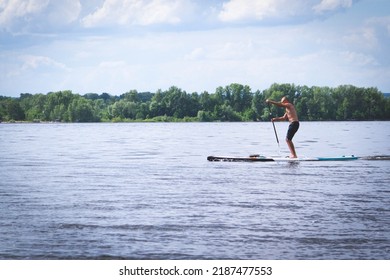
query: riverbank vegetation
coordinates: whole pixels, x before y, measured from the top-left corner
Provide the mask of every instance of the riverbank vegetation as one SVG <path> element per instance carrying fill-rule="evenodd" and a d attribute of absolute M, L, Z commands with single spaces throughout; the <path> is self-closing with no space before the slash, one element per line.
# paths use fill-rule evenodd
<path fill-rule="evenodd" d="M 375 120 L 390 120 L 390 99 L 376 88 L 363 88 L 350 85 L 343 85 L 335 88 L 314 86 L 310 87 L 291 84 L 273 84 L 268 89 L 252 91 L 249 86 L 235 83 L 224 87 L 218 87 L 214 93 L 202 92 L 189 93 L 177 87 L 173 86 L 167 90 L 159 90 L 155 93 L 132 90 L 119 96 L 111 95 L 107 93 L 90 93 L 82 95 L 67 91 L 52 92 L 45 94 L 37 94 L 23 93 L 17 98 L 0 96 L 0 121 L 24 121 L 35 122 L 46 121 L 69 122 L 115 122 L 138 121 L 199 121 L 203 122 L 212 121 L 268 121 L 270 116 L 283 115 L 283 109 L 275 106 L 270 107 L 265 103 L 266 99 L 280 100 L 285 95 L 295 104 L 300 120 L 312 121 Z"/>

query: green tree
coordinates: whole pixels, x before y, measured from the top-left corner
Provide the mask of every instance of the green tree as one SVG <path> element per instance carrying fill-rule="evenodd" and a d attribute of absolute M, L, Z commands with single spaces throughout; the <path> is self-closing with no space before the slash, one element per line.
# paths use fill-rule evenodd
<path fill-rule="evenodd" d="M 164 102 L 163 104 L 164 94 L 160 89 L 152 96 L 151 102 L 149 106 L 150 116 L 152 118 L 157 116 L 161 116 L 166 115 L 166 106 Z"/>
<path fill-rule="evenodd" d="M 98 121 L 94 113 L 92 102 L 93 101 L 80 97 L 76 98 L 74 98 L 68 109 L 69 113 L 70 121 L 75 122 L 93 122 Z"/>
<path fill-rule="evenodd" d="M 122 95 L 121 96 L 121 100 L 123 100 L 123 99 L 127 101 L 136 103 L 139 102 L 139 99 L 137 90 L 132 90 Z"/>
<path fill-rule="evenodd" d="M 61 91 L 57 92 L 52 92 L 47 94 L 46 100 L 44 108 L 44 119 L 52 121 L 56 120 L 57 121 L 69 121 L 68 108 L 72 101 L 75 97 L 71 91 Z"/>
<path fill-rule="evenodd" d="M 4 116 L 2 116 L 2 118 L 4 117 L 6 121 L 10 121 L 12 120 L 17 121 L 21 121 L 25 120 L 25 115 L 23 109 L 22 109 L 18 100 L 14 98 L 8 98 L 3 101 L 3 103 L 4 109 L 1 111 L 4 111 Z"/>
<path fill-rule="evenodd" d="M 234 111 L 239 112 L 243 112 L 250 108 L 252 104 L 252 95 L 251 90 L 249 86 L 244 86 L 240 84 L 235 83 L 228 86 L 225 89 L 226 92 L 229 92 L 230 99 L 230 103 Z"/>
<path fill-rule="evenodd" d="M 214 119 L 211 112 L 207 111 L 200 110 L 199 112 L 198 110 L 197 117 L 200 122 L 210 122 L 214 120 Z"/>
<path fill-rule="evenodd" d="M 14 120 L 10 115 L 11 104 L 12 102 L 12 98 L 8 97 L 2 97 L 0 100 L 0 120 L 3 121 L 10 121 L 11 119 Z"/>
<path fill-rule="evenodd" d="M 386 98 L 377 88 L 361 88 L 350 85 L 341 85 L 336 88 L 297 86 L 293 84 L 273 84 L 262 92 L 258 91 L 252 93 L 250 87 L 235 83 L 222 87 L 217 87 L 214 93 L 203 92 L 199 95 L 195 92 L 190 94 L 174 85 L 165 91 L 159 90 L 155 93 L 146 92 L 138 93 L 135 89 L 118 96 L 112 96 L 107 93 L 98 94 L 90 93 L 81 96 L 70 91 L 51 92 L 47 94 L 37 94 L 21 93 L 20 98 L 0 97 L 0 121 L 19 120 L 25 120 L 32 121 L 36 119 L 47 121 L 118 121 L 152 119 L 160 121 L 192 120 L 207 121 L 250 121 L 261 120 L 268 121 L 270 117 L 284 114 L 283 108 L 272 106 L 268 107 L 264 101 L 268 98 L 279 101 L 285 95 L 295 104 L 300 120 L 390 120 L 390 98 Z"/>
<path fill-rule="evenodd" d="M 299 87 L 297 91 L 298 93 L 295 104 L 296 109 L 300 120 L 310 120 L 311 115 L 310 114 L 310 101 L 313 97 L 313 95 L 312 88 L 306 87 L 308 86 L 302 86 L 304 87 Z"/>
<path fill-rule="evenodd" d="M 330 88 L 326 87 L 312 87 L 311 92 L 312 92 L 310 100 L 307 103 L 307 115 L 309 120 L 332 120 L 332 111 L 334 107 L 332 103 L 330 92 Z"/>
<path fill-rule="evenodd" d="M 386 100 L 384 96 L 381 92 L 379 92 L 377 88 L 366 88 L 364 93 L 364 98 L 363 103 L 366 105 L 362 108 L 364 111 L 364 119 L 370 119 L 368 120 L 378 119 L 382 119 L 382 120 L 386 119 L 386 104 Z M 387 113 L 387 119 L 389 119 L 389 115 Z M 390 101 L 390 99 L 387 99 L 387 101 Z"/>
<path fill-rule="evenodd" d="M 46 95 L 40 94 L 34 94 L 36 95 L 28 94 L 21 94 L 19 99 L 21 108 L 22 108 L 25 113 L 26 119 L 27 121 L 40 120 L 44 120 L 44 108 L 46 100 Z"/>
<path fill-rule="evenodd" d="M 267 107 L 266 109 L 266 105 L 265 101 L 264 96 L 258 89 L 254 94 L 252 98 L 251 105 L 252 110 L 254 113 L 254 119 L 252 120 L 257 120 L 261 119 L 264 120 L 268 120 L 269 118 L 269 112 Z M 264 110 L 267 110 L 267 115 L 265 118 L 264 114 Z"/>
<path fill-rule="evenodd" d="M 242 117 L 235 111 L 233 109 L 230 105 L 225 104 L 223 105 L 222 105 L 218 111 L 218 115 L 217 116 L 220 121 L 232 121 L 230 122 L 242 121 Z"/>

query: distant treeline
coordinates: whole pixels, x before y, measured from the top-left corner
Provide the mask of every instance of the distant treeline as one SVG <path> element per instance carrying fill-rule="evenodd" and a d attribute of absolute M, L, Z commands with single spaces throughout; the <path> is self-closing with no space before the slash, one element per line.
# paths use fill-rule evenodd
<path fill-rule="evenodd" d="M 23 93 L 17 98 L 0 96 L 0 121 L 32 121 L 88 122 L 160 121 L 267 121 L 272 116 L 284 114 L 283 109 L 275 106 L 270 107 L 264 102 L 268 98 L 279 101 L 285 95 L 295 104 L 300 120 L 314 121 L 345 120 L 390 120 L 390 99 L 385 97 L 377 88 L 363 88 L 350 85 L 343 85 L 335 88 L 299 86 L 292 84 L 273 84 L 267 90 L 253 92 L 249 86 L 234 83 L 224 87 L 218 87 L 214 93 L 189 93 L 179 88 L 174 86 L 165 91 L 159 90 L 154 93 L 132 90 L 119 96 L 114 96 L 107 93 L 90 93 L 83 95 L 75 94 L 70 91 L 51 92 L 47 94 L 35 94 Z"/>

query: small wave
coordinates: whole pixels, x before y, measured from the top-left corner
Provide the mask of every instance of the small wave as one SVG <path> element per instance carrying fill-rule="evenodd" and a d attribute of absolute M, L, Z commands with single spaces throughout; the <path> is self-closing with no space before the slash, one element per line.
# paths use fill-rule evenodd
<path fill-rule="evenodd" d="M 61 224 L 57 227 L 60 229 L 77 229 L 81 230 L 87 228 L 97 228 L 101 227 L 97 225 L 79 224 L 73 223 L 68 224 L 64 223 L 65 224 Z"/>
<path fill-rule="evenodd" d="M 67 224 L 65 223 L 58 226 L 59 229 L 71 230 L 96 229 L 112 229 L 122 231 L 137 231 L 160 232 L 178 232 L 185 231 L 188 227 L 192 228 L 195 226 L 189 226 L 173 224 L 157 225 L 130 224 L 116 225 L 108 225 L 86 224 L 71 223 Z"/>
<path fill-rule="evenodd" d="M 361 159 L 368 160 L 390 160 L 390 155 L 372 155 L 374 156 L 369 156 L 361 157 Z"/>

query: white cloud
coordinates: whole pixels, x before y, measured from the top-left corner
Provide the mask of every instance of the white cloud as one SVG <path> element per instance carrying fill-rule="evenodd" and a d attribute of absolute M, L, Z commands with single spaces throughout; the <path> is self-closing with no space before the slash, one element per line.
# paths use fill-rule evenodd
<path fill-rule="evenodd" d="M 289 20 L 295 20 L 299 22 L 303 20 L 312 19 L 316 17 L 316 14 L 322 14 L 325 12 L 336 12 L 341 8 L 349 8 L 353 5 L 353 0 L 322 0 L 318 5 L 318 0 L 237 0 L 230 0 L 223 3 L 222 8 L 218 16 L 219 20 L 223 22 L 260 21 L 267 21 L 285 22 Z"/>
<path fill-rule="evenodd" d="M 389 71 L 390 19 L 384 12 L 377 14 L 368 9 L 369 3 L 362 1 L 340 17 L 316 21 L 312 19 L 331 15 L 347 8 L 352 1 L 290 0 L 216 0 L 208 1 L 186 0 L 70 0 L 58 1 L 0 0 L 0 30 L 17 30 L 24 25 L 29 29 L 14 36 L 6 32 L 0 35 L 3 49 L 0 53 L 0 67 L 4 75 L 0 76 L 0 94 L 17 94 L 21 92 L 45 92 L 66 89 L 81 93 L 92 92 L 109 92 L 113 94 L 120 94 L 131 89 L 154 91 L 176 85 L 189 92 L 206 90 L 212 92 L 217 87 L 236 82 L 249 85 L 253 89 L 264 89 L 274 82 L 331 86 L 347 83 L 364 86 L 377 86 L 388 91 L 389 85 L 388 75 Z M 65 32 L 59 34 L 48 24 L 57 21 L 61 24 L 57 30 Z M 143 32 L 128 32 L 127 26 L 143 26 L 134 30 Z M 39 35 L 29 36 L 30 31 L 39 30 Z M 84 27 L 105 27 L 97 30 L 92 28 L 85 32 Z M 366 16 L 366 10 L 373 13 Z"/>
<path fill-rule="evenodd" d="M 61 5 L 58 5 L 58 1 L 52 0 L 48 8 L 49 12 L 47 16 L 50 21 L 51 24 L 59 25 L 72 23 L 78 19 L 82 8 L 82 6 L 79 0 L 63 0 L 61 1 Z"/>
<path fill-rule="evenodd" d="M 28 55 L 24 55 L 19 58 L 23 61 L 23 64 L 21 68 L 21 70 L 25 71 L 34 70 L 41 67 L 51 67 L 63 70 L 69 71 L 65 64 L 59 62 L 51 58 L 46 56 Z"/>
<path fill-rule="evenodd" d="M 25 18 L 40 12 L 49 4 L 49 0 L 4 0 L 0 2 L 0 26 L 7 26 L 11 24 L 16 19 Z"/>
<path fill-rule="evenodd" d="M 73 75 L 70 84 L 74 83 L 75 80 L 80 90 L 85 92 L 89 92 L 94 91 L 99 92 L 108 91 L 114 94 L 119 94 L 124 92 L 127 90 L 125 86 L 126 83 L 129 83 L 129 87 L 136 80 L 137 74 L 133 69 L 134 68 L 125 61 L 121 60 L 113 60 L 111 61 L 102 61 L 96 66 L 89 65 L 82 73 L 83 78 L 81 80 L 76 76 L 80 73 Z"/>
<path fill-rule="evenodd" d="M 345 61 L 354 65 L 361 66 L 365 66 L 376 65 L 378 64 L 374 57 L 370 56 L 372 55 L 368 55 L 361 53 L 359 53 L 351 51 L 346 51 L 342 53 L 343 56 Z"/>
<path fill-rule="evenodd" d="M 2 0 L 0 3 L 0 26 L 5 30 L 17 33 L 26 32 L 44 32 L 53 28 L 66 25 L 77 20 L 82 8 L 79 0 L 63 0 L 60 2 L 53 0 Z"/>
<path fill-rule="evenodd" d="M 362 51 L 374 53 L 379 57 L 381 61 L 388 60 L 389 56 L 388 55 L 390 43 L 390 17 L 375 17 L 369 18 L 360 26 L 358 26 L 352 30 L 349 31 L 343 38 L 344 42 L 349 48 Z"/>
<path fill-rule="evenodd" d="M 94 12 L 88 15 L 82 19 L 83 26 L 88 27 L 117 24 L 118 25 L 138 25 L 145 26 L 160 23 L 176 24 L 182 21 L 182 13 L 187 12 L 186 4 L 189 4 L 189 1 L 171 0 L 105 0 L 102 6 Z"/>
<path fill-rule="evenodd" d="M 3 69 L 2 74 L 0 77 L 1 93 L 6 94 L 10 92 L 29 92 L 33 93 L 40 92 L 44 93 L 50 91 L 66 89 L 67 88 L 61 87 L 61 83 L 64 78 L 72 73 L 72 69 L 65 65 L 64 63 L 45 55 L 25 54 L 19 54 L 14 51 L 1 55 L 0 56 L 0 69 Z"/>
<path fill-rule="evenodd" d="M 219 19 L 222 21 L 229 21 L 250 20 L 255 19 L 260 20 L 265 17 L 269 17 L 275 15 L 279 9 L 279 6 L 285 1 L 277 0 L 265 0 L 261 1 L 251 0 L 231 0 L 223 4 L 222 10 L 219 15 Z"/>
<path fill-rule="evenodd" d="M 205 52 L 204 48 L 200 47 L 198 47 L 194 49 L 187 55 L 185 55 L 185 59 L 188 60 L 198 60 L 204 58 L 205 54 Z"/>
<path fill-rule="evenodd" d="M 359 49 L 372 50 L 377 48 L 379 42 L 374 28 L 370 26 L 365 26 L 359 28 L 348 34 L 343 37 L 343 42 L 344 40 L 345 44 L 356 49 Z"/>
<path fill-rule="evenodd" d="M 240 39 L 242 40 L 224 42 L 223 44 L 217 46 L 214 50 L 209 56 L 210 59 L 230 61 L 228 60 L 249 60 L 258 57 L 258 54 L 256 53 L 259 49 L 254 46 L 252 41 L 247 39 Z"/>
<path fill-rule="evenodd" d="M 352 6 L 353 2 L 353 0 L 322 0 L 319 4 L 313 7 L 313 10 L 317 13 L 322 13 L 332 11 L 341 8 L 349 8 Z"/>
<path fill-rule="evenodd" d="M 383 17 L 375 17 L 371 18 L 366 21 L 366 24 L 369 25 L 373 26 L 377 28 L 384 28 L 387 32 L 388 33 L 384 35 L 390 36 L 390 16 L 387 16 Z"/>

